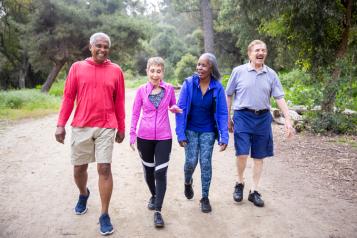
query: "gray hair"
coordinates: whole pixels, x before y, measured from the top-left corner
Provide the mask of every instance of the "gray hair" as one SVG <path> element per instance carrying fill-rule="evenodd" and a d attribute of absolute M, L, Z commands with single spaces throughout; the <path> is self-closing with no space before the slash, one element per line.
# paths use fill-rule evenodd
<path fill-rule="evenodd" d="M 161 66 L 163 71 L 164 69 L 164 63 L 165 63 L 163 58 L 159 57 L 152 57 L 148 59 L 147 64 L 147 68 L 148 70 L 151 66 L 156 65 Z"/>
<path fill-rule="evenodd" d="M 248 55 L 251 50 L 252 50 L 253 46 L 258 45 L 264 45 L 267 49 L 267 47 L 266 43 L 261 40 L 253 40 L 253 41 L 249 43 L 249 44 L 247 49 Z"/>
<path fill-rule="evenodd" d="M 220 72 L 219 72 L 217 60 L 214 54 L 210 53 L 205 53 L 200 56 L 200 57 L 207 58 L 212 67 L 212 71 L 211 73 L 214 78 L 214 79 L 219 80 L 220 80 L 221 76 Z"/>
<path fill-rule="evenodd" d="M 110 49 L 111 45 L 111 42 L 110 37 L 106 34 L 102 32 L 96 32 L 98 33 L 94 33 L 90 38 L 90 42 L 89 40 L 90 45 L 94 45 L 97 39 L 100 38 L 104 38 L 108 41 L 109 47 Z"/>

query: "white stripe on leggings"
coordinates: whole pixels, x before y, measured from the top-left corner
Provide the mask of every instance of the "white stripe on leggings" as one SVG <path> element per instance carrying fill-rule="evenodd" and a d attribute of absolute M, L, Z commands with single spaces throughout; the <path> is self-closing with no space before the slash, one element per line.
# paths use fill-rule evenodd
<path fill-rule="evenodd" d="M 155 167 L 155 163 L 151 163 L 145 162 L 143 159 L 142 162 L 145 166 L 150 167 Z"/>
<path fill-rule="evenodd" d="M 169 162 L 168 162 L 161 164 L 155 167 L 155 171 L 159 170 L 165 167 L 168 167 Z"/>

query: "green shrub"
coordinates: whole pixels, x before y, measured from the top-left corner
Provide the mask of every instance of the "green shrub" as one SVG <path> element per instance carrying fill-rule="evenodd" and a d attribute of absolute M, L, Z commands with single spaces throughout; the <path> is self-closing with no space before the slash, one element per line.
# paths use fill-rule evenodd
<path fill-rule="evenodd" d="M 179 84 L 182 84 L 184 80 L 195 72 L 197 62 L 198 58 L 190 54 L 185 54 L 177 64 L 176 66 L 175 75 Z"/>
<path fill-rule="evenodd" d="M 330 113 L 326 112 L 322 112 L 310 112 L 306 114 L 306 118 L 308 127 L 312 132 L 317 133 L 325 134 L 331 132 L 329 133 L 342 134 L 346 134 L 357 135 L 357 114 L 348 115 L 338 112 Z"/>
<path fill-rule="evenodd" d="M 284 89 L 285 95 L 285 100 L 295 105 L 304 105 L 308 107 L 313 107 L 314 105 L 318 105 L 322 98 L 321 86 L 320 88 L 318 85 L 311 85 L 311 79 L 310 75 L 300 70 L 295 69 L 287 73 L 278 74 Z"/>
<path fill-rule="evenodd" d="M 131 80 L 127 79 L 125 79 L 125 87 L 128 88 L 137 88 L 141 85 L 146 83 L 147 81 L 147 76 L 141 76 L 137 77 Z"/>
<path fill-rule="evenodd" d="M 225 88 L 226 88 L 228 81 L 230 77 L 230 75 L 226 74 L 224 74 L 221 79 L 221 82 L 224 87 Z"/>
<path fill-rule="evenodd" d="M 33 111 L 38 111 L 37 115 L 43 114 L 47 114 L 51 112 L 57 111 L 60 105 L 61 99 L 62 98 L 42 93 L 37 89 L 25 89 L 21 90 L 0 91 L 0 119 L 11 119 L 22 118 L 32 115 L 34 115 Z"/>
<path fill-rule="evenodd" d="M 62 96 L 63 94 L 64 89 L 65 81 L 64 79 L 59 79 L 61 80 L 56 80 L 53 84 L 49 92 L 50 95 L 57 96 Z"/>
<path fill-rule="evenodd" d="M 15 95 L 8 95 L 10 96 L 6 97 L 4 103 L 5 101 L 5 107 L 12 109 L 19 109 L 23 106 L 24 102 L 24 98 L 18 97 Z"/>

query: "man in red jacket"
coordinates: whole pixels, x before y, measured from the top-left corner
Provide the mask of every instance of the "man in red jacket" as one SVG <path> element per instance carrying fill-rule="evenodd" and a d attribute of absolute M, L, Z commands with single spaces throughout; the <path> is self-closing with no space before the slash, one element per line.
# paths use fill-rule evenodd
<path fill-rule="evenodd" d="M 122 70 L 118 65 L 113 63 L 108 59 L 109 51 L 111 44 L 110 38 L 105 34 L 100 32 L 93 34 L 90 38 L 90 49 L 92 56 L 82 61 L 75 62 L 71 67 L 66 81 L 61 109 L 59 115 L 55 137 L 58 142 L 64 143 L 66 133 L 65 126 L 76 102 L 76 107 L 72 123 L 71 154 L 71 161 L 74 166 L 74 179 L 80 193 L 78 202 L 74 210 L 77 215 L 81 215 L 87 212 L 87 200 L 90 194 L 87 184 L 88 175 L 87 173 L 88 163 L 97 161 L 97 169 L 99 176 L 99 189 L 101 200 L 100 232 L 103 235 L 108 235 L 114 232 L 108 213 L 109 204 L 112 192 L 113 184 L 111 169 L 113 142 L 121 143 L 125 137 L 124 78 Z"/>

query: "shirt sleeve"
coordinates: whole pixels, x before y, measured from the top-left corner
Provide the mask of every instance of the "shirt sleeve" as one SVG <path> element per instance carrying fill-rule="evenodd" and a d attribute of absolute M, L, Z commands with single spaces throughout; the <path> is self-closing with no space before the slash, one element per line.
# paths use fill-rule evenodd
<path fill-rule="evenodd" d="M 176 100 L 174 88 L 172 87 L 170 87 L 171 96 L 169 105 L 170 107 L 176 104 Z"/>
<path fill-rule="evenodd" d="M 124 76 L 121 70 L 119 70 L 119 75 L 117 83 L 117 88 L 115 96 L 115 114 L 117 119 L 118 127 L 118 129 L 117 127 L 118 132 L 124 133 L 125 131 L 125 93 Z"/>
<path fill-rule="evenodd" d="M 176 124 L 176 129 L 175 129 L 178 141 L 180 142 L 181 141 L 187 140 L 185 133 L 185 124 L 186 116 L 188 112 L 187 111 L 186 104 L 187 106 L 187 93 L 188 95 L 187 86 L 187 81 L 185 81 L 182 86 L 179 97 L 178 102 L 178 107 L 179 107 L 184 111 L 181 113 L 177 113 L 175 114 Z"/>
<path fill-rule="evenodd" d="M 274 75 L 272 89 L 272 93 L 271 95 L 276 99 L 280 99 L 284 97 L 284 93 L 282 85 L 279 79 L 277 74 L 274 71 L 273 77 Z"/>
<path fill-rule="evenodd" d="M 238 73 L 237 70 L 233 69 L 233 70 L 230 77 L 226 87 L 226 93 L 228 96 L 232 96 L 235 92 L 236 90 L 237 82 L 236 78 L 238 77 Z"/>
<path fill-rule="evenodd" d="M 77 80 L 75 71 L 76 71 L 76 64 L 72 65 L 69 71 L 65 84 L 63 96 L 62 103 L 61 107 L 57 124 L 57 126 L 62 126 L 63 128 L 66 124 L 72 112 L 74 106 L 74 102 L 76 98 L 77 94 Z"/>
<path fill-rule="evenodd" d="M 225 95 L 223 86 L 221 85 L 220 84 L 219 95 L 217 102 L 218 103 L 217 108 L 217 120 L 219 132 L 219 136 L 218 141 L 221 144 L 226 144 L 228 145 L 229 136 L 228 131 L 228 112 L 227 103 Z"/>

